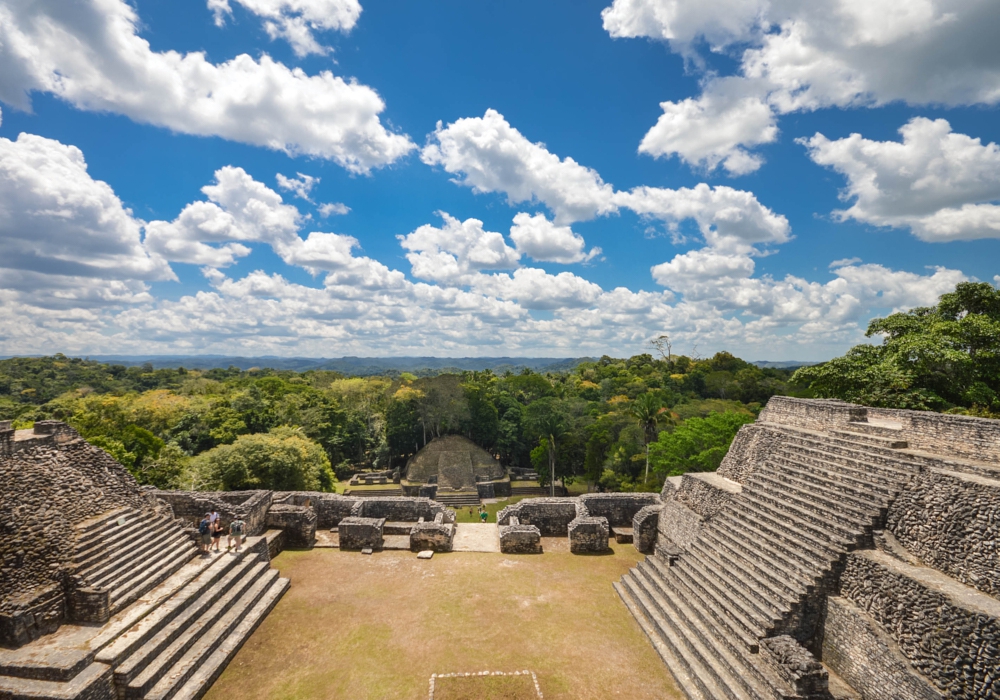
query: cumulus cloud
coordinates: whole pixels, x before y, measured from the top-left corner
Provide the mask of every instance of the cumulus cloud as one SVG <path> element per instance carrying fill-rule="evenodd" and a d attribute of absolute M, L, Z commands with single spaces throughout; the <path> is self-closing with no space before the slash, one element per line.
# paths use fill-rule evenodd
<path fill-rule="evenodd" d="M 559 226 L 550 221 L 542 214 L 531 215 L 523 212 L 515 215 L 510 232 L 510 236 L 519 252 L 541 262 L 553 262 L 565 264 L 587 262 L 602 252 L 598 246 L 586 253 L 584 238 L 567 226 Z"/>
<path fill-rule="evenodd" d="M 311 203 L 310 193 L 314 186 L 319 183 L 321 179 L 301 173 L 297 173 L 297 178 L 291 178 L 279 173 L 276 176 L 276 180 L 280 189 L 292 192 L 299 198 Z"/>
<path fill-rule="evenodd" d="M 298 68 L 291 69 L 263 54 L 256 60 L 245 53 L 219 65 L 209 62 L 203 53 L 155 52 L 137 33 L 138 15 L 125 0 L 80 0 L 68 4 L 59 0 L 0 4 L 0 100 L 22 109 L 30 108 L 29 92 L 37 90 L 53 94 L 80 109 L 122 114 L 134 120 L 193 135 L 214 136 L 282 151 L 291 155 L 303 154 L 332 160 L 353 172 L 363 173 L 396 161 L 415 147 L 407 136 L 388 131 L 378 117 L 386 106 L 374 89 L 325 71 L 310 76 Z M 285 7 L 294 7 L 289 3 L 273 3 Z"/>
<path fill-rule="evenodd" d="M 29 295 L 48 304 L 88 303 L 106 300 L 127 301 L 148 299 L 143 281 L 175 279 L 174 273 L 163 258 L 146 250 L 141 239 L 142 223 L 125 207 L 109 185 L 90 176 L 83 154 L 78 148 L 35 135 L 22 134 L 14 141 L 0 137 L 0 286 Z"/>
<path fill-rule="evenodd" d="M 568 157 L 562 159 L 547 150 L 543 144 L 530 142 L 496 110 L 488 109 L 483 117 L 463 118 L 445 127 L 440 122 L 421 153 L 422 160 L 429 165 L 440 166 L 447 172 L 458 176 L 455 181 L 478 192 L 502 192 L 512 205 L 524 202 L 541 202 L 555 214 L 556 223 L 565 224 L 588 219 L 614 211 L 612 186 L 604 182 L 596 171 L 580 164 Z"/>
<path fill-rule="evenodd" d="M 336 202 L 338 203 L 323 203 L 319 205 L 317 209 L 319 213 L 323 218 L 327 218 L 332 215 L 345 215 L 350 212 L 351 208 L 342 203 Z"/>
<path fill-rule="evenodd" d="M 791 228 L 787 219 L 760 203 L 752 193 L 723 186 L 712 187 L 702 183 L 693 188 L 668 189 L 664 188 L 639 187 L 627 192 L 616 192 L 615 201 L 619 206 L 628 208 L 643 216 L 664 221 L 671 230 L 676 230 L 681 222 L 688 219 L 694 220 L 707 243 L 714 247 L 745 251 L 750 246 L 758 244 L 783 243 L 789 240 Z"/>
<path fill-rule="evenodd" d="M 664 41 L 698 67 L 696 48 L 703 39 L 713 51 L 730 55 L 740 62 L 736 75 L 720 77 L 706 71 L 701 97 L 662 104 L 664 114 L 642 142 L 642 150 L 653 155 L 677 155 L 689 163 L 711 168 L 721 165 L 734 174 L 752 171 L 762 160 L 744 149 L 775 140 L 775 115 L 827 107 L 879 106 L 900 100 L 909 104 L 988 105 L 1000 103 L 1000 55 L 993 48 L 1000 25 L 1000 16 L 991 0 L 918 0 L 902 3 L 885 0 L 783 0 L 775 3 L 761 0 L 708 0 L 694 4 L 675 0 L 615 0 L 603 13 L 605 29 L 614 37 L 647 37 Z M 741 118 L 735 123 L 727 121 L 726 115 Z"/>
<path fill-rule="evenodd" d="M 1000 182 L 1000 146 L 994 143 L 983 145 L 979 139 L 953 132 L 947 120 L 915 118 L 900 128 L 902 142 L 869 140 L 856 133 L 840 140 L 831 140 L 820 134 L 802 140 L 814 162 L 832 168 L 846 177 L 848 184 L 841 197 L 854 202 L 848 209 L 834 212 L 841 219 L 852 219 L 873 225 L 910 228 L 921 240 L 936 242 L 1000 237 Z"/>
<path fill-rule="evenodd" d="M 482 221 L 472 218 L 461 221 L 444 212 L 438 212 L 444 222 L 443 226 L 437 227 L 427 224 L 404 236 L 397 236 L 403 249 L 408 251 L 406 256 L 411 265 L 414 276 L 421 279 L 454 284 L 469 284 L 474 278 L 474 273 L 483 270 L 500 270 L 517 268 L 521 253 L 507 245 L 501 233 L 485 231 Z"/>
<path fill-rule="evenodd" d="M 235 0 L 241 7 L 264 19 L 264 27 L 272 40 L 282 38 L 288 41 L 297 56 L 302 57 L 311 54 L 327 54 L 331 49 L 319 43 L 313 33 L 317 31 L 339 30 L 347 33 L 356 25 L 362 9 L 358 0 Z M 223 26 L 227 16 L 233 15 L 229 0 L 208 0 L 207 5 L 214 15 L 216 26 Z"/>

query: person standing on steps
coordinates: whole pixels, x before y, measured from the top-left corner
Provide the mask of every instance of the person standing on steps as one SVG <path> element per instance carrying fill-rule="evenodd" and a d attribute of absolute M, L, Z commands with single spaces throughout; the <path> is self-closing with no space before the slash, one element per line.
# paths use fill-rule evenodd
<path fill-rule="evenodd" d="M 211 544 L 211 531 L 212 525 L 210 513 L 206 513 L 203 519 L 199 522 L 198 529 L 200 540 L 200 548 L 202 555 L 209 556 L 209 548 Z"/>
<path fill-rule="evenodd" d="M 212 525 L 212 549 L 216 552 L 220 552 L 220 543 L 223 532 L 223 527 L 220 519 L 217 518 Z"/>
<path fill-rule="evenodd" d="M 238 516 L 230 522 L 229 534 L 227 546 L 227 552 L 232 547 L 234 538 L 236 542 L 235 552 L 240 552 L 243 539 L 243 532 L 245 523 Z"/>

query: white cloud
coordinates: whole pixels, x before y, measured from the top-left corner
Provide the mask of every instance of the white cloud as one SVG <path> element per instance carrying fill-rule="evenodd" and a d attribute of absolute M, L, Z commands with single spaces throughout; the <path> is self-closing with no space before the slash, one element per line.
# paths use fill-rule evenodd
<path fill-rule="evenodd" d="M 293 192 L 295 196 L 311 203 L 310 193 L 314 186 L 319 183 L 321 179 L 301 173 L 297 173 L 297 178 L 290 178 L 280 173 L 276 174 L 276 180 L 280 189 Z"/>
<path fill-rule="evenodd" d="M 515 269 L 519 265 L 520 253 L 505 242 L 502 233 L 485 231 L 481 220 L 469 218 L 462 222 L 444 212 L 438 212 L 445 223 L 440 228 L 427 224 L 404 236 L 397 236 L 402 247 L 408 252 L 406 256 L 411 265 L 414 276 L 422 279 L 453 284 L 468 284 L 473 278 L 473 273 L 483 270 Z"/>
<path fill-rule="evenodd" d="M 283 38 L 289 42 L 297 56 L 302 57 L 311 54 L 327 54 L 331 50 L 317 41 L 314 35 L 315 31 L 339 30 L 347 33 L 356 25 L 362 9 L 358 0 L 234 0 L 249 11 L 264 19 L 264 27 L 271 39 Z M 208 0 L 207 5 L 214 15 L 216 26 L 223 26 L 227 16 L 233 15 L 229 0 Z"/>
<path fill-rule="evenodd" d="M 149 300 L 143 281 L 175 279 L 173 272 L 163 258 L 149 252 L 141 242 L 142 223 L 122 203 L 108 184 L 90 177 L 82 151 L 54 140 L 23 133 L 15 141 L 0 137 L 0 286 L 32 297 L 39 303 L 64 305 L 71 303 L 87 304 L 110 299 L 121 301 Z"/>
<path fill-rule="evenodd" d="M 915 0 L 901 4 L 892 0 L 708 0 L 696 4 L 673 0 L 616 0 L 603 13 L 605 29 L 614 37 L 645 37 L 669 41 L 671 48 L 701 66 L 695 49 L 703 38 L 713 51 L 729 54 L 740 62 L 736 75 L 719 77 L 706 71 L 701 97 L 662 104 L 664 114 L 643 140 L 643 150 L 654 155 L 676 155 L 693 164 L 711 168 L 721 165 L 734 174 L 750 171 L 759 159 L 742 149 L 774 140 L 774 115 L 830 107 L 878 106 L 901 100 L 909 104 L 988 105 L 1000 103 L 1000 54 L 994 50 L 1000 19 L 992 0 Z"/>
<path fill-rule="evenodd" d="M 595 247 L 586 253 L 584 238 L 567 226 L 559 226 L 550 221 L 542 214 L 531 215 L 523 212 L 515 215 L 510 232 L 510 236 L 519 252 L 541 262 L 553 262 L 567 264 L 589 261 L 601 253 L 601 248 Z"/>
<path fill-rule="evenodd" d="M 327 218 L 332 215 L 345 215 L 350 212 L 351 208 L 340 202 L 336 203 L 323 203 L 319 205 L 317 209 L 319 213 L 323 218 Z"/>
<path fill-rule="evenodd" d="M 790 240 L 790 226 L 786 218 L 761 204 L 752 193 L 723 186 L 712 187 L 702 183 L 693 188 L 670 189 L 646 187 L 638 187 L 628 192 L 619 192 L 614 196 L 617 205 L 631 209 L 640 215 L 665 221 L 673 231 L 685 219 L 694 219 L 708 244 L 715 247 L 745 251 L 747 247 L 757 244 L 782 243 Z"/>
<path fill-rule="evenodd" d="M 547 150 L 543 144 L 530 142 L 495 110 L 489 108 L 482 118 L 462 118 L 444 128 L 440 122 L 421 153 L 422 160 L 429 165 L 440 165 L 445 171 L 461 176 L 454 181 L 478 192 L 503 192 L 511 205 L 526 202 L 541 201 L 553 212 L 557 223 L 566 224 L 613 212 L 615 208 L 612 202 L 613 187 L 602 180 L 597 172 L 577 163 L 571 158 L 562 159 Z"/>
<path fill-rule="evenodd" d="M 778 137 L 772 108 L 759 95 L 747 94 L 746 84 L 741 81 L 715 81 L 699 98 L 690 98 L 677 102 L 664 102 L 660 105 L 664 112 L 640 142 L 639 151 L 656 157 L 676 155 L 692 166 L 712 170 L 721 165 L 731 175 L 742 175 L 758 169 L 764 162 L 760 156 L 751 154 L 744 148 L 772 142 Z"/>
<path fill-rule="evenodd" d="M 310 76 L 299 68 L 291 69 L 263 54 L 258 60 L 243 54 L 221 64 L 210 63 L 203 53 L 155 52 L 137 33 L 138 15 L 124 0 L 81 0 L 69 6 L 56 0 L 0 4 L 0 100 L 22 109 L 30 108 L 30 91 L 50 92 L 80 109 L 122 114 L 134 120 L 193 135 L 214 136 L 282 151 L 291 155 L 303 154 L 332 160 L 353 172 L 364 173 L 399 159 L 415 147 L 407 136 L 388 131 L 378 118 L 385 105 L 373 88 L 323 72 Z"/>
<path fill-rule="evenodd" d="M 878 226 L 907 227 L 922 240 L 937 242 L 983 238 L 1000 238 L 1000 195 L 1000 147 L 994 143 L 983 145 L 979 139 L 953 132 L 947 121 L 915 118 L 901 128 L 902 142 L 869 140 L 856 133 L 833 142 L 819 133 L 802 141 L 814 162 L 832 168 L 847 177 L 847 186 L 841 198 L 854 201 L 850 208 L 834 213 L 841 219 L 853 219 Z"/>
<path fill-rule="evenodd" d="M 521 268 L 510 274 L 480 275 L 472 286 L 476 291 L 499 298 L 516 300 L 522 307 L 535 310 L 549 310 L 592 306 L 602 295 L 601 287 L 567 271 L 554 275 L 537 268 Z"/>

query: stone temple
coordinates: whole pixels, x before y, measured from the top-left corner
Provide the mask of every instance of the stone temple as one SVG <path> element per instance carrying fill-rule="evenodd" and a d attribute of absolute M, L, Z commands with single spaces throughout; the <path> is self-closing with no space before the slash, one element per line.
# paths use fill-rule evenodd
<path fill-rule="evenodd" d="M 1000 421 L 925 412 L 877 409 L 836 401 L 774 397 L 753 424 L 742 427 L 718 471 L 668 478 L 661 494 L 589 494 L 575 498 L 531 498 L 509 505 L 497 514 L 498 550 L 507 556 L 541 553 L 547 537 L 567 537 L 570 551 L 584 556 L 608 550 L 610 540 L 649 555 L 612 585 L 685 694 L 691 700 L 863 700 L 1000 699 Z M 0 700 L 196 699 L 203 695 L 291 584 L 270 565 L 279 550 L 314 546 L 320 529 L 337 533 L 340 549 L 370 551 L 397 545 L 415 551 L 452 552 L 456 536 L 455 510 L 427 497 L 358 497 L 312 492 L 182 492 L 141 488 L 121 465 L 57 421 L 39 421 L 32 430 L 15 431 L 0 421 Z M 406 489 L 484 493 L 510 483 L 497 462 L 459 437 L 433 442 L 408 464 Z M 195 557 L 196 520 L 213 509 L 226 521 L 238 516 L 247 523 L 248 538 L 241 556 Z"/>
<path fill-rule="evenodd" d="M 485 450 L 466 437 L 458 435 L 449 435 L 434 439 L 413 456 L 406 465 L 401 485 L 405 494 L 411 496 L 426 495 L 447 505 L 456 506 L 479 503 L 481 498 L 507 497 L 511 494 L 510 477 L 499 461 Z"/>

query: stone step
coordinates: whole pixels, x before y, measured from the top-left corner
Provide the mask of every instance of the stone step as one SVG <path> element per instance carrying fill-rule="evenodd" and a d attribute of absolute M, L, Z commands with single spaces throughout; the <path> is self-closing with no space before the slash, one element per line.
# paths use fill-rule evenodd
<path fill-rule="evenodd" d="M 716 613 L 716 619 L 733 619 L 743 631 L 743 635 L 758 639 L 766 635 L 773 625 L 774 620 L 771 616 L 761 613 L 756 607 L 749 604 L 741 597 L 722 584 L 695 559 L 685 555 L 671 569 L 673 577 L 680 579 L 688 588 L 714 600 L 714 605 L 707 606 Z"/>
<path fill-rule="evenodd" d="M 856 443 L 880 447 L 884 449 L 900 449 L 907 448 L 908 444 L 907 440 L 903 439 L 902 432 L 899 436 L 893 437 L 888 437 L 877 435 L 862 433 L 853 430 L 837 429 L 831 429 L 829 432 L 834 435 Z"/>
<path fill-rule="evenodd" d="M 803 494 L 791 488 L 776 488 L 764 480 L 758 480 L 755 475 L 747 486 L 749 497 L 770 503 L 780 510 L 788 510 L 805 522 L 839 538 L 846 544 L 855 540 L 858 533 L 866 524 L 870 527 L 874 524 L 874 516 L 858 514 L 854 519 L 849 517 L 849 513 L 829 506 L 819 501 L 809 501 L 809 494 Z"/>
<path fill-rule="evenodd" d="M 713 584 L 723 586 L 731 598 L 739 599 L 745 610 L 754 611 L 762 620 L 779 620 L 783 615 L 791 610 L 792 596 L 786 598 L 769 586 L 769 582 L 758 580 L 756 574 L 744 569 L 730 569 L 719 554 L 695 542 L 689 549 L 684 558 L 690 565 L 696 561 L 700 567 L 711 575 Z"/>
<path fill-rule="evenodd" d="M 785 542 L 796 551 L 810 557 L 822 567 L 824 563 L 838 559 L 848 549 L 843 546 L 837 546 L 828 541 L 816 539 L 811 532 L 802 528 L 798 520 L 784 513 L 779 513 L 770 508 L 762 508 L 754 502 L 740 499 L 740 503 L 732 502 L 722 509 L 731 513 L 736 521 L 753 521 L 769 531 L 776 537 Z"/>
<path fill-rule="evenodd" d="M 695 659 L 678 652 L 684 642 L 660 626 L 651 614 L 652 605 L 630 573 L 623 576 L 616 588 L 625 601 L 624 591 L 640 613 L 635 616 L 665 662 L 673 675 L 688 696 L 694 700 L 711 700 L 731 697 L 717 683 L 716 676 Z"/>
<path fill-rule="evenodd" d="M 270 569 L 253 584 L 225 614 L 208 629 L 160 679 L 145 696 L 145 700 L 166 700 L 174 697 L 177 692 L 236 629 L 243 620 L 250 617 L 254 609 L 279 579 L 278 570 Z M 267 607 L 263 614 L 271 608 Z"/>
<path fill-rule="evenodd" d="M 183 659 L 187 653 L 208 635 L 219 620 L 229 620 L 228 613 L 248 606 L 240 605 L 243 595 L 256 587 L 261 589 L 261 582 L 269 573 L 268 564 L 257 557 L 247 558 L 249 567 L 244 575 L 236 578 L 228 591 L 224 591 L 211 605 L 193 620 L 187 621 L 186 627 L 181 628 L 181 633 L 174 636 L 172 628 L 167 634 L 172 637 L 166 646 L 161 647 L 155 639 L 148 644 L 156 654 L 142 652 L 142 660 L 132 664 L 129 659 L 115 670 L 117 686 L 125 688 L 125 698 L 146 698 L 148 694 L 163 678 L 172 674 L 173 667 Z M 278 571 L 271 570 L 274 577 Z"/>
<path fill-rule="evenodd" d="M 67 681 L 51 681 L 4 676 L 0 676 L 0 700 L 76 700 L 87 699 L 102 700 L 114 698 L 114 691 L 111 668 L 103 663 L 91 663 L 72 679 Z"/>
<path fill-rule="evenodd" d="M 811 479 L 822 479 L 824 483 L 836 485 L 845 492 L 853 495 L 857 498 L 867 498 L 877 501 L 880 507 L 885 507 L 898 490 L 892 485 L 875 482 L 854 476 L 854 472 L 845 471 L 838 465 L 805 455 L 784 453 L 779 450 L 768 456 L 768 461 L 785 472 Z"/>
<path fill-rule="evenodd" d="M 782 479 L 781 468 L 767 463 L 764 469 L 754 473 L 752 477 L 753 488 L 759 488 L 777 494 L 785 494 L 803 506 L 814 507 L 838 517 L 845 524 L 868 523 L 873 524 L 881 509 L 875 507 L 860 508 L 853 500 L 834 496 L 819 487 L 789 479 Z"/>
<path fill-rule="evenodd" d="M 844 456 L 822 448 L 811 448 L 782 445 L 769 456 L 769 461 L 775 462 L 781 459 L 787 459 L 803 464 L 816 466 L 862 487 L 867 485 L 875 491 L 885 494 L 887 498 L 893 495 L 905 478 L 897 474 L 890 477 L 872 467 L 872 463 Z"/>
<path fill-rule="evenodd" d="M 101 532 L 106 529 L 110 523 L 116 520 L 121 516 L 133 511 L 126 507 L 118 507 L 101 514 L 79 522 L 74 527 L 77 542 L 82 541 Z"/>
<path fill-rule="evenodd" d="M 128 523 L 120 528 L 115 527 L 116 533 L 112 536 L 105 536 L 91 544 L 87 545 L 85 549 L 77 549 L 74 558 L 74 565 L 78 574 L 84 577 L 89 577 L 96 570 L 108 564 L 110 558 L 114 555 L 115 547 L 121 548 L 141 538 L 152 535 L 157 529 L 161 530 L 166 528 L 164 524 L 158 524 L 156 528 L 149 530 L 143 530 L 141 522 L 137 520 Z"/>
<path fill-rule="evenodd" d="M 123 580 L 120 586 L 110 589 L 110 604 L 112 614 L 116 613 L 137 600 L 147 592 L 169 577 L 197 555 L 194 545 L 186 541 L 142 569 L 138 570 L 133 578 Z"/>
<path fill-rule="evenodd" d="M 88 584 L 96 588 L 114 587 L 115 583 L 142 565 L 143 562 L 155 558 L 156 553 L 173 549 L 181 543 L 190 542 L 190 538 L 180 530 L 164 528 L 149 535 L 123 549 L 113 550 L 109 562 L 105 566 L 95 569 L 93 573 L 82 576 Z"/>
<path fill-rule="evenodd" d="M 694 546 L 702 546 L 716 553 L 728 566 L 740 568 L 760 581 L 760 585 L 765 585 L 774 591 L 783 601 L 797 601 L 810 587 L 797 572 L 791 572 L 786 569 L 774 558 L 767 556 L 750 556 L 735 545 L 725 537 L 721 537 L 710 526 L 703 531 L 701 538 L 703 544 Z"/>
<path fill-rule="evenodd" d="M 79 570 L 87 568 L 93 560 L 95 553 L 99 558 L 110 543 L 125 541 L 137 534 L 141 534 L 144 517 L 136 511 L 128 511 L 120 512 L 119 517 L 126 519 L 123 525 L 117 525 L 117 519 L 111 521 L 103 531 L 96 532 L 84 539 L 78 539 L 75 545 L 74 562 Z M 157 519 L 162 522 L 166 519 Z"/>
<path fill-rule="evenodd" d="M 148 660 L 154 657 L 208 607 L 212 604 L 256 563 L 255 557 L 243 558 L 227 556 L 216 561 L 200 575 L 129 629 L 97 654 L 97 660 L 115 666 L 118 681 L 125 684 L 137 675 Z"/>
<path fill-rule="evenodd" d="M 277 578 L 258 602 L 240 621 L 236 628 L 225 638 L 194 672 L 184 685 L 179 688 L 173 696 L 173 700 L 196 700 L 204 694 L 229 663 L 245 642 L 274 607 L 290 586 L 289 578 Z"/>
<path fill-rule="evenodd" d="M 817 470 L 808 472 L 786 463 L 780 466 L 769 461 L 772 471 L 768 472 L 767 477 L 778 482 L 787 483 L 800 489 L 810 489 L 819 496 L 831 502 L 839 501 L 848 504 L 855 510 L 859 512 L 884 514 L 887 503 L 862 485 L 854 486 L 847 484 L 842 480 L 832 480 L 836 475 L 821 476 Z"/>
<path fill-rule="evenodd" d="M 835 548 L 846 548 L 854 542 L 855 537 L 852 531 L 829 521 L 821 514 L 801 509 L 781 498 L 764 492 L 747 490 L 743 492 L 741 499 L 750 507 L 766 513 L 773 519 L 777 518 L 789 525 L 794 525 L 797 530 L 816 541 Z"/>
<path fill-rule="evenodd" d="M 764 630 L 760 625 L 744 618 L 739 611 L 732 609 L 710 589 L 692 579 L 690 573 L 675 566 L 667 566 L 662 559 L 655 557 L 647 557 L 646 561 L 656 572 L 661 586 L 664 590 L 676 592 L 678 596 L 697 605 L 709 615 L 715 627 L 728 637 L 732 643 L 753 653 L 758 649 L 758 639 L 764 636 Z"/>
<path fill-rule="evenodd" d="M 726 689 L 737 692 L 736 697 L 747 697 L 756 700 L 770 700 L 778 697 L 773 689 L 758 676 L 754 667 L 744 656 L 749 652 L 734 650 L 720 642 L 710 621 L 706 621 L 690 608 L 682 598 L 660 587 L 654 575 L 640 564 L 632 573 L 633 579 L 652 603 L 656 605 L 656 615 L 650 615 L 660 628 L 665 622 L 685 646 L 677 651 L 684 656 L 694 654 L 703 666 L 715 674 L 717 679 Z"/>
<path fill-rule="evenodd" d="M 800 591 L 808 591 L 814 587 L 816 580 L 816 565 L 806 567 L 802 562 L 790 559 L 789 555 L 776 547 L 765 537 L 748 537 L 745 530 L 738 532 L 733 531 L 730 524 L 715 519 L 700 535 L 712 546 L 724 548 L 734 555 L 753 563 L 766 575 L 772 578 L 780 577 L 786 585 Z"/>
<path fill-rule="evenodd" d="M 904 451 L 886 450 L 886 454 L 878 453 L 878 448 L 860 449 L 842 444 L 844 442 L 828 436 L 824 439 L 805 438 L 796 436 L 781 444 L 779 451 L 810 454 L 817 453 L 830 462 L 834 462 L 846 468 L 851 468 L 870 479 L 878 478 L 895 483 L 921 470 L 920 464 L 910 460 Z"/>
<path fill-rule="evenodd" d="M 793 566 L 805 576 L 811 579 L 815 571 L 821 570 L 830 560 L 829 555 L 804 546 L 797 538 L 791 537 L 784 527 L 778 528 L 772 522 L 751 519 L 738 514 L 731 510 L 724 509 L 712 519 L 712 527 L 717 528 L 722 534 L 751 548 L 758 543 L 772 553 L 778 553 L 778 558 L 784 558 L 789 566 Z"/>

